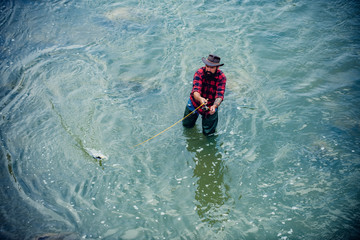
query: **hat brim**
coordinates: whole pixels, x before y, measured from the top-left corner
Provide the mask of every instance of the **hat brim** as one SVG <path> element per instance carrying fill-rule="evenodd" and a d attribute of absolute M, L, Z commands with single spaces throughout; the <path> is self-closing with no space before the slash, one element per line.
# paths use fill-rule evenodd
<path fill-rule="evenodd" d="M 217 66 L 222 66 L 225 64 L 218 63 L 214 63 L 210 62 L 206 59 L 203 57 L 202 60 L 205 64 L 212 67 Z"/>

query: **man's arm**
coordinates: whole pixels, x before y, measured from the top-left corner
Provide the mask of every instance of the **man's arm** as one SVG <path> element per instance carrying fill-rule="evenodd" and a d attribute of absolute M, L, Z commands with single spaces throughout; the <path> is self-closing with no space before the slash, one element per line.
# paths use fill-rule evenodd
<path fill-rule="evenodd" d="M 224 74 L 222 73 L 219 78 L 219 82 L 217 84 L 217 90 L 215 99 L 214 103 L 210 108 L 210 113 L 211 115 L 215 113 L 216 107 L 217 109 L 220 105 L 222 103 L 225 91 L 226 82 L 226 78 Z"/>
<path fill-rule="evenodd" d="M 214 102 L 214 105 L 216 108 L 219 107 L 222 101 L 222 99 L 220 98 L 216 98 Z"/>
<path fill-rule="evenodd" d="M 195 100 L 201 104 L 207 105 L 205 104 L 207 104 L 207 100 L 205 98 L 201 97 L 200 93 L 198 92 L 194 92 L 194 93 L 193 95 Z"/>
<path fill-rule="evenodd" d="M 213 105 L 210 107 L 210 115 L 213 115 L 215 112 L 217 107 L 219 107 L 220 103 L 221 105 L 222 99 L 220 98 L 216 98 Z"/>

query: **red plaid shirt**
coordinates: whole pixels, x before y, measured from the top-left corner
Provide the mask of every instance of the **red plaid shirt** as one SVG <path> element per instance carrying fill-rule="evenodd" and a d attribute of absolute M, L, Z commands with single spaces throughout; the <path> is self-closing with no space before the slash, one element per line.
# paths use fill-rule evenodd
<path fill-rule="evenodd" d="M 208 99 L 208 103 L 207 106 L 210 106 L 209 107 L 213 105 L 216 98 L 221 98 L 223 101 L 224 97 L 226 81 L 226 78 L 224 74 L 221 70 L 218 69 L 213 80 L 207 80 L 204 75 L 205 69 L 205 67 L 201 67 L 203 68 L 198 69 L 196 73 L 194 75 L 193 83 L 193 87 L 192 91 L 190 95 L 190 99 L 194 107 L 196 108 L 200 105 L 194 98 L 193 94 L 196 92 L 200 93 L 201 96 Z M 197 110 L 200 114 L 204 114 L 205 113 L 201 108 Z"/>

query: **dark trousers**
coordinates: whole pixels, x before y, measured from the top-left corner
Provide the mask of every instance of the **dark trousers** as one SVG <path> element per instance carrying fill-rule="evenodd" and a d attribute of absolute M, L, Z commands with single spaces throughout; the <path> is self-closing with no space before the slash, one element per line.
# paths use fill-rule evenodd
<path fill-rule="evenodd" d="M 202 125 L 203 133 L 204 135 L 208 135 L 214 133 L 216 129 L 218 122 L 218 111 L 217 111 L 212 115 L 208 114 L 202 116 Z M 182 121 L 184 127 L 190 128 L 194 127 L 195 124 L 198 117 L 198 114 L 195 112 Z M 192 111 L 186 106 L 184 114 L 184 117 L 191 113 Z"/>

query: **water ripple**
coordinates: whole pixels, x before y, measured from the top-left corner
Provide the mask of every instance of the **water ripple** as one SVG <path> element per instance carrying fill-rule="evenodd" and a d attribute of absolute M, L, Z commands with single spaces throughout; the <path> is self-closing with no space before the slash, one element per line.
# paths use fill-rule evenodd
<path fill-rule="evenodd" d="M 0 200 L 5 221 L 1 223 L 1 237 L 13 239 L 30 239 L 41 236 L 77 236 L 86 239 L 102 238 L 141 239 L 186 238 L 235 239 L 350 238 L 359 233 L 355 230 L 357 214 L 359 121 L 358 115 L 359 71 L 358 21 L 355 1 L 313 2 L 282 1 L 275 3 L 263 1 L 210 1 L 194 2 L 124 1 L 120 2 L 59 0 L 48 2 L 7 2 L 2 4 L 0 22 L 1 34 L 0 131 L 3 166 L 0 170 L 3 177 Z M 228 79 L 225 99 L 219 110 L 219 124 L 216 134 L 206 138 L 201 132 L 201 121 L 192 129 L 183 129 L 181 124 L 137 148 L 132 147 L 165 129 L 183 117 L 184 106 L 191 90 L 193 74 L 202 64 L 201 58 L 210 53 L 219 54 L 225 64 L 222 68 Z"/>

